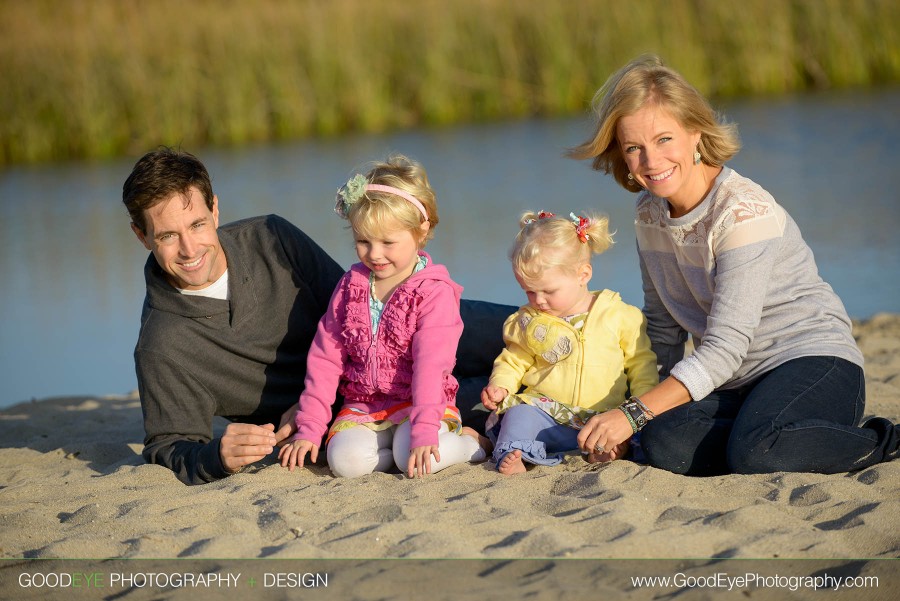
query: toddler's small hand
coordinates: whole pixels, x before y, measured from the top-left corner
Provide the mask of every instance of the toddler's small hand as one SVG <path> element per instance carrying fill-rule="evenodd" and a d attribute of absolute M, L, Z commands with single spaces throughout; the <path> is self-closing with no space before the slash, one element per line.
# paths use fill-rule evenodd
<path fill-rule="evenodd" d="M 411 449 L 407 467 L 407 473 L 410 478 L 418 477 L 421 478 L 425 475 L 431 473 L 431 457 L 434 456 L 435 461 L 440 461 L 439 447 L 436 445 L 431 446 L 422 446 Z"/>
<path fill-rule="evenodd" d="M 319 447 L 308 440 L 300 439 L 284 445 L 279 451 L 278 457 L 281 461 L 282 467 L 288 467 L 289 471 L 293 471 L 295 466 L 300 468 L 304 467 L 305 459 L 308 452 L 310 461 L 314 463 L 317 460 Z"/>
<path fill-rule="evenodd" d="M 488 410 L 492 411 L 497 409 L 499 403 L 507 396 L 508 392 L 503 388 L 492 385 L 488 385 L 482 390 L 481 399 L 482 403 Z"/>

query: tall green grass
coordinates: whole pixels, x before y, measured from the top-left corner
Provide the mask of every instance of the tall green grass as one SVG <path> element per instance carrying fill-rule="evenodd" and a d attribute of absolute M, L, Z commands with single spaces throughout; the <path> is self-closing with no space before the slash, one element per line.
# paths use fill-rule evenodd
<path fill-rule="evenodd" d="M 144 0 L 0 0 L 0 165 L 72 157 L 103 157 L 140 152 L 157 145 L 225 145 L 401 127 L 582 112 L 609 73 L 642 52 L 656 52 L 709 95 L 775 94 L 815 87 L 865 86 L 900 82 L 900 3 L 896 0 L 467 0 Z"/>

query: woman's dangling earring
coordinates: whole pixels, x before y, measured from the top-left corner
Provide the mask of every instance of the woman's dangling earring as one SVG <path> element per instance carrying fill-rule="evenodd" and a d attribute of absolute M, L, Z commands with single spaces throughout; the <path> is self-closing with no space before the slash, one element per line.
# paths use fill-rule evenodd
<path fill-rule="evenodd" d="M 694 151 L 693 156 L 694 163 L 695 165 L 700 164 L 701 160 L 701 155 L 699 151 L 695 149 L 695 153 Z"/>
<path fill-rule="evenodd" d="M 627 178 L 630 181 L 627 183 L 631 184 L 634 183 L 634 177 L 632 173 L 628 173 Z"/>

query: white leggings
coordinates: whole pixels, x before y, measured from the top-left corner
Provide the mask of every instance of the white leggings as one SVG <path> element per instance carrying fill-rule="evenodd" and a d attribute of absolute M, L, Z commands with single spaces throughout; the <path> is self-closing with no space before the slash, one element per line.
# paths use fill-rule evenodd
<path fill-rule="evenodd" d="M 363 426 L 355 426 L 337 433 L 332 437 L 327 446 L 327 462 L 334 475 L 340 477 L 356 477 L 375 472 L 387 472 L 395 465 L 402 472 L 406 472 L 409 458 L 410 422 L 406 421 L 397 427 L 376 431 Z M 476 440 L 470 436 L 451 433 L 446 423 L 441 422 L 438 445 L 441 461 L 437 461 L 431 456 L 431 472 L 435 473 L 449 466 L 468 461 L 483 461 L 487 456 Z"/>

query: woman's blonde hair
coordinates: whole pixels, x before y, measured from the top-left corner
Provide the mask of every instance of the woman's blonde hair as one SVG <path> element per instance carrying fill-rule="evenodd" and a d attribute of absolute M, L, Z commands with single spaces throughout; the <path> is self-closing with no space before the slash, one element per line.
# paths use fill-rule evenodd
<path fill-rule="evenodd" d="M 398 222 L 403 229 L 410 231 L 417 240 L 422 236 L 422 224 L 427 220 L 419 208 L 401 196 L 385 191 L 368 190 L 350 206 L 345 215 L 354 231 L 367 238 L 378 238 L 383 232 L 385 223 L 390 220 Z M 421 164 L 400 154 L 390 155 L 384 162 L 374 162 L 364 176 L 368 183 L 396 188 L 411 195 L 420 202 L 426 213 L 429 226 L 427 233 L 419 246 L 423 248 L 433 236 L 433 232 L 439 220 L 435 195 L 429 183 L 426 171 Z"/>
<path fill-rule="evenodd" d="M 629 171 L 622 155 L 616 135 L 619 119 L 633 114 L 648 105 L 654 105 L 667 111 L 686 131 L 701 133 L 698 149 L 702 162 L 719 167 L 732 158 L 741 149 L 736 125 L 727 123 L 713 110 L 707 99 L 679 73 L 663 64 L 661 59 L 654 55 L 643 55 L 629 63 L 609 77 L 593 98 L 592 105 L 596 123 L 593 135 L 584 143 L 568 151 L 566 155 L 577 160 L 593 159 L 592 168 L 613 175 L 616 181 L 627 190 L 637 192 L 642 188 L 628 178 Z"/>
<path fill-rule="evenodd" d="M 557 216 L 543 212 L 535 213 L 530 211 L 523 214 L 519 222 L 520 230 L 510 251 L 510 257 L 514 272 L 522 279 L 527 282 L 539 280 L 546 269 L 557 267 L 574 274 L 584 263 L 589 263 L 593 254 L 601 254 L 613 244 L 612 234 L 609 230 L 608 216 L 598 214 Z"/>

